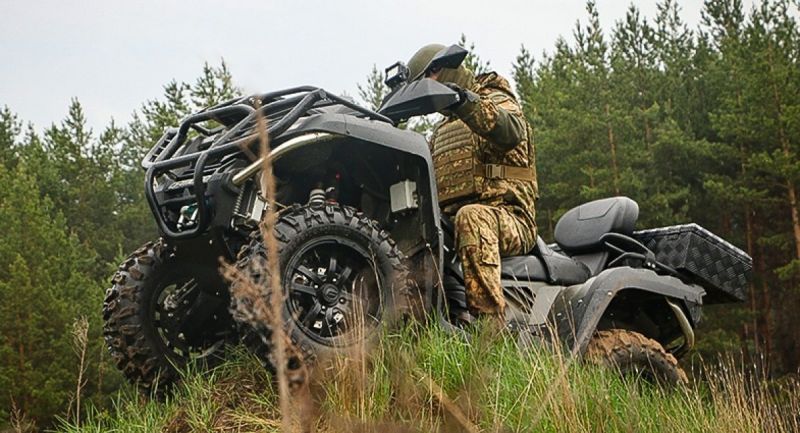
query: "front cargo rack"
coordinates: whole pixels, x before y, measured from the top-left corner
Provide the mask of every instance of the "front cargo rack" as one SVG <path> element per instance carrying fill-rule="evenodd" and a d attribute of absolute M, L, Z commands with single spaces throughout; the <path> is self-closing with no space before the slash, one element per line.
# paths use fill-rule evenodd
<path fill-rule="evenodd" d="M 161 232 L 171 239 L 184 239 L 194 237 L 202 233 L 208 228 L 211 218 L 206 197 L 206 182 L 216 169 L 224 163 L 223 159 L 230 155 L 247 150 L 257 155 L 257 122 L 260 115 L 267 121 L 267 133 L 270 140 L 275 140 L 285 133 L 302 117 L 332 107 L 344 108 L 354 116 L 392 123 L 392 119 L 314 86 L 302 86 L 279 91 L 232 99 L 184 118 L 178 128 L 169 128 L 143 159 L 142 166 L 146 170 L 145 181 L 145 195 Z M 186 202 L 192 201 L 196 207 L 197 219 L 195 226 L 183 230 L 170 226 L 164 215 L 165 200 L 157 197 L 156 190 L 159 186 L 156 179 L 167 174 L 170 182 L 178 183 L 191 193 Z M 200 147 L 194 148 L 186 143 L 191 131 L 208 141 Z M 206 128 L 201 124 L 208 121 L 214 121 L 222 125 L 211 129 Z M 175 170 L 182 170 L 179 175 L 174 174 Z M 161 185 L 162 189 L 169 186 Z"/>

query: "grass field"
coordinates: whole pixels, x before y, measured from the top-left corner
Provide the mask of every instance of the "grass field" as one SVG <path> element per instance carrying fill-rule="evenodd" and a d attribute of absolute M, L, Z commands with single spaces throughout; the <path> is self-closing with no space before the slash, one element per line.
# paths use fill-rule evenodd
<path fill-rule="evenodd" d="M 294 422 L 282 425 L 278 401 L 269 376 L 256 359 L 242 351 L 234 351 L 230 361 L 207 373 L 188 371 L 181 386 L 171 396 L 160 401 L 139 396 L 134 389 L 120 394 L 111 413 L 88 409 L 81 427 L 63 423 L 59 432 L 227 431 L 232 432 L 299 430 L 327 431 L 426 432 L 430 431 L 533 432 L 800 432 L 800 398 L 795 381 L 777 385 L 755 379 L 740 368 L 721 365 L 709 368 L 703 379 L 684 389 L 664 390 L 632 378 L 622 379 L 613 371 L 573 361 L 543 346 L 521 351 L 511 337 L 489 338 L 479 329 L 470 339 L 446 333 L 436 327 L 416 327 L 386 334 L 375 347 L 323 364 L 313 372 L 310 386 L 294 393 L 292 404 Z"/>

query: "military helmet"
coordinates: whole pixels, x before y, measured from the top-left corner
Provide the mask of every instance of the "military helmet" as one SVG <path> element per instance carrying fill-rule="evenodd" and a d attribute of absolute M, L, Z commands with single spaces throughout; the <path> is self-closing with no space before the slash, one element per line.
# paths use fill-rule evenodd
<path fill-rule="evenodd" d="M 419 49 L 409 60 L 407 65 L 409 69 L 409 81 L 413 81 L 422 78 L 436 55 L 447 48 L 444 44 L 428 44 Z M 463 88 L 470 89 L 474 86 L 474 74 L 461 63 L 457 68 L 444 68 L 437 79 L 440 82 L 449 82 L 454 83 Z M 466 51 L 462 51 L 465 55 Z"/>
<path fill-rule="evenodd" d="M 428 44 L 419 49 L 409 60 L 407 64 L 409 71 L 409 81 L 413 81 L 419 79 L 425 72 L 434 56 L 440 51 L 446 47 L 441 44 Z"/>

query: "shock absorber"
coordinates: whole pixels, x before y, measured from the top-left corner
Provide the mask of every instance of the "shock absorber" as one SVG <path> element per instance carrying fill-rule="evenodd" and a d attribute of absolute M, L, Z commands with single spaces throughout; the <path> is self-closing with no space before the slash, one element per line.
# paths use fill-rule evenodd
<path fill-rule="evenodd" d="M 326 200 L 326 192 L 320 185 L 319 187 L 312 189 L 309 194 L 309 198 L 308 203 L 309 205 L 318 204 L 324 204 Z"/>

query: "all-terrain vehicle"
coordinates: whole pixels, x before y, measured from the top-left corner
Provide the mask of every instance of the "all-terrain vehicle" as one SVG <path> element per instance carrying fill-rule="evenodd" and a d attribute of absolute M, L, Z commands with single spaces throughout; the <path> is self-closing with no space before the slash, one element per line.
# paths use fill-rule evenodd
<path fill-rule="evenodd" d="M 270 287 L 263 271 L 252 277 L 267 297 L 279 289 L 284 295 L 282 326 L 307 359 L 342 348 L 365 338 L 398 308 L 409 305 L 450 327 L 469 319 L 460 267 L 453 250 L 453 225 L 440 214 L 431 155 L 425 136 L 397 126 L 405 119 L 438 111 L 458 101 L 458 93 L 430 78 L 407 82 L 407 71 L 400 62 L 386 70 L 392 91 L 379 111 L 372 111 L 316 87 L 301 87 L 233 99 L 190 116 L 164 134 L 144 158 L 146 196 L 162 237 L 134 252 L 119 268 L 104 301 L 105 338 L 113 359 L 128 378 L 146 389 L 164 389 L 176 380 L 176 368 L 195 358 L 212 362 L 220 357 L 227 343 L 239 339 L 230 307 L 230 287 L 220 273 L 220 262 L 237 262 L 240 270 L 251 273 L 266 256 L 258 226 L 267 211 L 278 212 L 273 232 L 280 252 L 281 288 Z M 635 231 L 639 206 L 630 198 L 616 197 L 587 203 L 567 212 L 557 223 L 551 246 L 540 239 L 527 255 L 502 259 L 502 276 L 510 323 L 534 335 L 556 338 L 576 356 L 585 356 L 673 384 L 687 380 L 675 359 L 693 346 L 703 303 L 743 301 L 752 259 L 733 246 L 695 224 Z M 270 157 L 277 186 L 276 209 L 267 209 L 260 187 L 261 166 L 257 126 L 259 118 L 266 119 Z M 448 68 L 459 65 L 467 52 L 455 45 L 441 51 L 431 62 Z M 269 352 L 269 338 L 259 338 L 259 350 Z M 263 337 L 270 332 L 268 323 L 255 330 Z"/>

